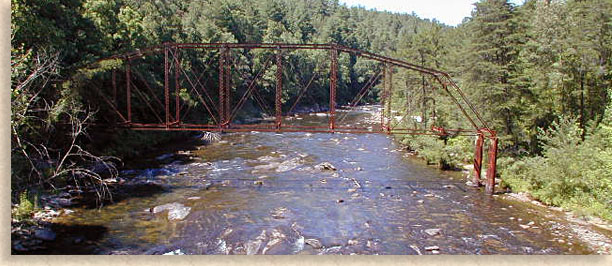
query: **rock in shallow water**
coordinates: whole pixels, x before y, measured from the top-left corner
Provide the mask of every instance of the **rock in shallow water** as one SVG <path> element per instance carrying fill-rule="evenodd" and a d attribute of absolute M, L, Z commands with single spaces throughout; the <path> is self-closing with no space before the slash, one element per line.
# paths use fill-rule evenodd
<path fill-rule="evenodd" d="M 175 202 L 173 203 L 166 204 L 158 206 L 157 206 L 151 209 L 152 214 L 153 213 L 159 213 L 168 210 L 168 219 L 171 220 L 181 220 L 183 219 L 190 213 L 191 207 L 185 207 L 183 204 Z"/>
<path fill-rule="evenodd" d="M 176 250 L 162 254 L 165 255 L 185 255 L 185 253 L 184 253 L 179 249 Z"/>
<path fill-rule="evenodd" d="M 174 208 L 182 207 L 184 205 L 176 202 L 173 203 L 170 203 L 157 206 L 152 208 L 151 211 L 153 213 L 158 213 Z"/>
<path fill-rule="evenodd" d="M 301 159 L 300 157 L 296 157 L 286 161 L 279 164 L 277 170 L 276 168 L 276 172 L 286 172 L 294 169 L 300 166 L 301 164 Z"/>
<path fill-rule="evenodd" d="M 181 208 L 171 209 L 168 214 L 168 219 L 171 220 L 181 220 L 185 218 L 185 217 L 189 215 L 191 208 L 192 207 L 179 207 Z"/>
<path fill-rule="evenodd" d="M 39 229 L 35 230 L 34 236 L 39 239 L 47 241 L 52 241 L 56 239 L 56 235 L 52 230 L 45 228 L 43 229 Z"/>
<path fill-rule="evenodd" d="M 283 219 L 285 218 L 288 211 L 288 209 L 284 207 L 280 207 L 275 209 L 271 212 L 273 218 L 276 219 Z"/>
<path fill-rule="evenodd" d="M 443 230 L 436 228 L 432 229 L 428 229 L 424 230 L 424 232 L 431 236 L 433 236 L 441 234 L 441 231 Z"/>
<path fill-rule="evenodd" d="M 306 238 L 305 243 L 311 246 L 315 249 L 319 249 L 322 248 L 322 245 L 319 240 L 315 239 L 307 239 Z"/>
<path fill-rule="evenodd" d="M 314 167 L 315 169 L 323 171 L 327 170 L 330 171 L 335 171 L 337 170 L 335 166 L 328 162 L 324 162 L 319 164 Z"/>
<path fill-rule="evenodd" d="M 437 246 L 430 246 L 423 248 L 427 251 L 438 251 L 440 248 Z"/>

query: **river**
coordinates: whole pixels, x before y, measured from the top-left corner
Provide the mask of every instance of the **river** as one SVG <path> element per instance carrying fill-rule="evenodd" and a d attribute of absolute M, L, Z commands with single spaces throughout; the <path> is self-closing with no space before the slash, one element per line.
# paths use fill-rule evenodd
<path fill-rule="evenodd" d="M 166 189 L 163 193 L 127 198 L 98 209 L 75 208 L 70 215 L 60 217 L 54 222 L 65 226 L 74 239 L 57 253 L 130 254 L 441 254 L 587 254 L 593 251 L 576 239 L 558 218 L 559 214 L 529 204 L 488 196 L 481 190 L 466 186 L 462 172 L 444 172 L 428 166 L 402 151 L 392 136 L 380 134 L 274 133 L 223 133 L 221 141 L 206 145 L 197 145 L 162 156 L 151 154 L 151 164 L 121 172 L 124 178 L 138 178 L 161 184 Z M 168 211 L 154 212 L 154 206 L 173 203 L 189 213 L 186 217 L 170 221 Z M 326 117 L 309 114 L 291 118 L 292 122 L 304 124 L 326 123 Z M 366 110 L 350 114 L 349 121 L 354 124 L 368 124 L 373 113 Z M 84 239 L 92 248 L 80 248 Z"/>

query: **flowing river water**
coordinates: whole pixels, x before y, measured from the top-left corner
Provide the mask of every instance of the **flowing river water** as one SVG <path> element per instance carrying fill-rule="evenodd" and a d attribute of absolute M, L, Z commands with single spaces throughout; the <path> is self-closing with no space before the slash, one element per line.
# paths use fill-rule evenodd
<path fill-rule="evenodd" d="M 124 178 L 136 178 L 163 185 L 165 192 L 128 198 L 97 209 L 73 209 L 74 213 L 59 218 L 54 222 L 73 229 L 72 236 L 83 237 L 95 248 L 82 249 L 77 243 L 64 248 L 64 253 L 129 254 L 443 254 L 585 254 L 593 252 L 569 233 L 570 229 L 557 219 L 561 214 L 524 203 L 488 196 L 481 190 L 466 186 L 464 173 L 458 172 L 444 172 L 428 166 L 404 152 L 390 135 L 378 134 L 274 133 L 251 132 L 223 134 L 221 141 L 206 145 L 202 144 L 158 158 L 165 161 L 155 169 L 148 166 L 121 172 Z M 305 114 L 293 118 L 293 122 L 304 124 L 326 124 L 327 117 Z M 354 124 L 367 125 L 375 113 L 363 111 L 351 114 L 349 120 Z M 170 220 L 168 211 L 157 212 L 154 207 L 170 203 L 186 212 Z M 150 160 L 155 161 L 159 154 L 152 154 Z"/>

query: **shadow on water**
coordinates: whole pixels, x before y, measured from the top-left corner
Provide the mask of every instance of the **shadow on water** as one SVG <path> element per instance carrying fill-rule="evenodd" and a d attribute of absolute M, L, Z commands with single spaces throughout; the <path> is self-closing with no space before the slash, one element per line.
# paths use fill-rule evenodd
<path fill-rule="evenodd" d="M 20 255 L 24 254 L 33 255 L 49 255 L 70 254 L 75 255 L 96 254 L 101 252 L 101 250 L 97 243 L 104 237 L 108 230 L 105 226 L 95 225 L 66 224 L 56 223 L 50 223 L 49 228 L 58 235 L 54 241 L 44 241 L 44 245 L 41 245 L 41 249 L 33 249 L 23 253 L 13 250 L 12 255 Z"/>

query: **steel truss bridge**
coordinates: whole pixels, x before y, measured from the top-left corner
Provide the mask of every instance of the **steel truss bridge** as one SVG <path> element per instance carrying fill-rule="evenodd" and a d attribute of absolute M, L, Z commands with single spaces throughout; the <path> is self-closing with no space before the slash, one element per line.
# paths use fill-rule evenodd
<path fill-rule="evenodd" d="M 427 135 L 439 136 L 452 135 L 476 136 L 474 159 L 473 183 L 479 185 L 485 183 L 486 192 L 490 194 L 494 192 L 498 138 L 495 131 L 490 128 L 450 75 L 444 72 L 361 50 L 333 44 L 242 43 L 164 43 L 160 45 L 113 56 L 97 61 L 97 65 L 109 62 L 112 66 L 112 85 L 105 88 L 96 88 L 97 94 L 116 115 L 112 120 L 115 125 L 135 130 L 247 132 L 253 131 L 276 132 L 369 133 Z M 426 129 L 398 127 L 410 113 L 402 110 L 392 110 L 390 96 L 393 92 L 393 76 L 395 68 L 414 71 L 433 79 L 461 112 L 471 127 L 470 129 L 433 127 Z M 378 67 L 376 71 L 353 98 L 347 108 L 355 108 L 366 95 L 382 80 L 383 89 L 379 93 L 379 103 L 382 108 L 379 125 L 375 127 L 359 127 L 342 124 L 348 112 L 337 112 L 338 56 L 342 53 L 368 60 Z M 291 102 L 283 98 L 284 70 L 288 54 L 301 50 L 317 50 L 324 55 L 328 73 L 322 74 L 314 73 L 308 82 L 304 82 L 296 98 Z M 315 78 L 328 78 L 329 90 L 326 114 L 329 122 L 324 126 L 308 126 L 288 124 L 286 117 L 291 116 Z M 246 51 L 260 53 L 265 60 L 255 76 L 240 75 L 239 80 L 243 82 L 242 91 L 237 90 L 233 80 L 245 63 L 233 56 Z M 269 121 L 248 123 L 237 120 L 237 116 L 247 101 L 251 101 L 272 117 Z M 274 64 L 276 69 L 273 73 L 275 81 L 274 88 L 274 103 L 268 105 L 256 85 Z M 163 84 L 155 84 L 135 69 L 142 64 L 157 64 L 160 71 L 163 67 Z M 200 116 L 207 118 L 205 122 L 191 122 L 184 119 L 192 109 L 186 98 L 194 98 L 207 111 Z M 183 62 L 189 53 L 205 54 L 209 59 L 204 65 L 205 70 L 197 70 Z M 484 139 L 490 140 L 486 181 L 481 181 Z M 147 108 L 136 113 L 133 107 L 134 101 Z M 206 73 L 218 82 L 202 80 Z M 399 120 L 393 118 L 392 113 L 405 114 Z"/>

